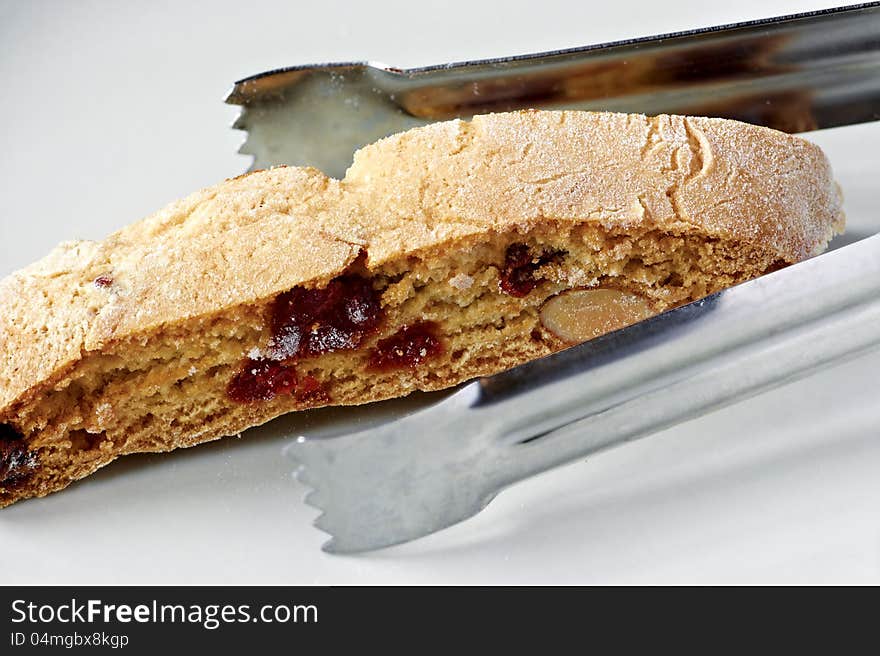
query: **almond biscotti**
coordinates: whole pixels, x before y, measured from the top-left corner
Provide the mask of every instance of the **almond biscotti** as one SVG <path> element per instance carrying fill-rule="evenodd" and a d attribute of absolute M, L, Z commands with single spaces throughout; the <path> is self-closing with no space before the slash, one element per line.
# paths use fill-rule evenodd
<path fill-rule="evenodd" d="M 343 181 L 308 168 L 278 168 L 246 175 L 199 192 L 100 242 L 65 243 L 44 259 L 0 282 L 0 505 L 58 490 L 125 453 L 173 450 L 236 433 L 287 412 L 329 404 L 356 404 L 450 386 L 476 376 L 491 374 L 818 253 L 843 225 L 839 194 L 822 151 L 802 138 L 721 119 L 569 112 L 532 111 L 441 123 L 393 136 L 361 150 Z"/>

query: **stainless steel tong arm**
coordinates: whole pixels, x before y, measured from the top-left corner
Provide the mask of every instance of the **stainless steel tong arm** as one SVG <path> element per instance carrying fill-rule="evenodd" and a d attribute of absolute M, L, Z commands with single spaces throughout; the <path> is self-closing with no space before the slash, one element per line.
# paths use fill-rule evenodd
<path fill-rule="evenodd" d="M 439 120 L 526 108 L 607 110 L 651 114 L 670 113 L 734 118 L 792 133 L 876 120 L 880 115 L 880 3 L 872 3 L 546 53 L 405 70 L 364 62 L 309 65 L 275 70 L 237 81 L 226 101 L 243 107 L 235 126 L 249 132 L 240 152 L 254 155 L 253 169 L 283 164 L 311 164 L 338 178 L 344 174 L 357 148 L 393 133 Z"/>

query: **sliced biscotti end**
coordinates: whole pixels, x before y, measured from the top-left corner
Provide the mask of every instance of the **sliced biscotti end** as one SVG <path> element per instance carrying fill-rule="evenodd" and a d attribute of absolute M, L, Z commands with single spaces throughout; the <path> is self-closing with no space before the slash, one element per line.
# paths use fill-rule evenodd
<path fill-rule="evenodd" d="M 581 223 L 588 220 L 611 230 L 650 226 L 680 233 L 692 230 L 705 236 L 761 244 L 777 251 L 784 260 L 793 262 L 821 251 L 832 235 L 844 229 L 840 194 L 826 157 L 817 146 L 801 138 L 765 128 L 722 119 L 585 112 L 524 111 L 475 117 L 472 121 L 450 121 L 411 130 L 380 141 L 359 151 L 343 183 L 361 200 L 361 223 L 372 228 L 370 258 L 377 263 L 393 257 L 404 247 L 436 245 L 447 234 L 450 238 L 490 227 L 527 226 L 545 218 Z"/>
<path fill-rule="evenodd" d="M 472 377 L 493 373 L 785 265 L 821 247 L 840 220 L 839 202 L 824 158 L 791 137 L 768 136 L 773 164 L 759 170 L 780 179 L 764 180 L 727 149 L 731 138 L 703 148 L 715 128 L 692 119 L 535 111 L 431 126 L 383 141 L 362 151 L 344 181 L 332 180 L 312 169 L 280 168 L 236 178 L 187 198 L 101 242 L 71 245 L 48 261 L 0 283 L 0 303 L 15 310 L 4 316 L 0 454 L 0 505 L 57 490 L 128 452 L 170 450 L 233 434 L 289 411 L 329 404 L 355 404 L 453 385 Z M 769 198 L 800 193 L 807 179 L 819 190 L 791 208 Z M 722 208 L 755 209 L 752 227 L 745 212 L 725 220 Z M 708 192 L 717 185 L 720 201 Z"/>
<path fill-rule="evenodd" d="M 349 242 L 329 234 L 314 219 L 316 202 L 333 204 L 339 185 L 313 168 L 284 167 L 233 178 L 174 202 L 153 215 L 119 231 L 100 242 L 79 241 L 62 244 L 42 260 L 0 281 L 0 411 L 36 392 L 85 355 L 118 340 L 159 330 L 165 325 L 262 299 L 299 284 L 324 284 L 356 259 L 364 241 L 351 229 Z"/>
<path fill-rule="evenodd" d="M 451 386 L 472 377 L 492 374 L 752 277 L 781 265 L 777 253 L 733 242 L 642 229 L 610 232 L 600 226 L 547 221 L 526 232 L 511 230 L 490 231 L 447 243 L 444 252 L 424 257 L 411 253 L 372 267 L 364 256 L 356 257 L 341 273 L 325 283 L 284 286 L 275 295 L 108 341 L 98 350 L 84 353 L 71 368 L 27 401 L 8 408 L 3 418 L 9 438 L 0 442 L 0 505 L 58 490 L 124 454 L 186 447 L 237 432 L 287 412 L 330 404 L 349 405 Z"/>
<path fill-rule="evenodd" d="M 103 258 L 101 245 L 95 242 L 80 241 L 61 244 L 43 259 L 20 271 L 16 272 L 0 281 L 0 418 L 8 407 L 34 387 L 55 378 L 80 359 L 86 338 L 102 305 L 99 294 L 91 283 L 101 275 Z"/>
<path fill-rule="evenodd" d="M 763 243 L 785 255 L 787 262 L 794 262 L 820 253 L 835 234 L 841 234 L 845 227 L 841 189 L 834 179 L 830 163 L 820 148 L 806 139 L 766 128 L 715 118 L 680 118 L 699 156 L 678 196 L 680 211 L 709 234 L 728 235 L 747 241 Z"/>
<path fill-rule="evenodd" d="M 371 267 L 410 254 L 442 253 L 450 242 L 491 231 L 514 230 L 525 233 L 546 220 L 600 225 L 606 231 L 644 229 L 730 240 L 776 251 L 788 263 L 818 252 L 842 223 L 839 194 L 823 153 L 807 141 L 770 130 L 726 120 L 581 112 L 519 112 L 437 124 L 391 137 L 359 151 L 345 181 L 331 180 L 313 168 L 287 167 L 241 176 L 189 196 L 100 242 L 75 242 L 0 284 L 0 409 L 50 380 L 83 353 L 102 348 L 106 343 L 274 294 L 286 286 L 321 284 L 340 273 L 364 249 Z"/>

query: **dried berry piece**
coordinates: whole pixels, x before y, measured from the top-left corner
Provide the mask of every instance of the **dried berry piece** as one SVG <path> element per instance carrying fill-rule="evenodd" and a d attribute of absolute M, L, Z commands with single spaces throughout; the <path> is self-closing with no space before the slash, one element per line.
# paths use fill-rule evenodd
<path fill-rule="evenodd" d="M 95 287 L 102 288 L 107 288 L 113 285 L 113 278 L 107 275 L 103 275 L 96 278 L 93 283 Z"/>
<path fill-rule="evenodd" d="M 36 470 L 39 465 L 39 460 L 37 454 L 28 450 L 24 438 L 9 426 L 4 424 L 0 426 L 0 487 L 12 487 L 24 483 Z"/>
<path fill-rule="evenodd" d="M 249 403 L 259 401 L 268 401 L 279 396 L 293 392 L 297 384 L 296 370 L 292 367 L 269 359 L 247 359 L 241 369 L 228 385 L 227 392 L 230 399 L 239 403 Z"/>
<path fill-rule="evenodd" d="M 356 276 L 343 276 L 332 281 L 323 289 L 306 289 L 298 287 L 279 296 L 274 305 L 272 321 L 273 334 L 269 354 L 273 360 L 294 360 L 318 355 L 334 351 L 355 349 L 361 344 L 364 338 L 377 330 L 383 318 L 379 292 L 374 290 L 370 280 Z"/>
<path fill-rule="evenodd" d="M 398 369 L 415 368 L 427 360 L 441 355 L 444 351 L 444 347 L 439 335 L 439 326 L 433 322 L 420 322 L 402 328 L 392 336 L 378 342 L 371 355 L 368 368 L 375 371 L 385 371 Z"/>
<path fill-rule="evenodd" d="M 500 281 L 499 285 L 502 291 L 512 296 L 519 298 L 526 296 L 536 287 L 539 281 L 535 276 L 535 272 L 542 266 L 558 259 L 561 254 L 555 251 L 542 254 L 537 257 L 533 256 L 526 244 L 519 243 L 510 245 L 506 251 L 505 260 L 500 273 Z"/>
<path fill-rule="evenodd" d="M 24 440 L 23 436 L 14 429 L 11 425 L 7 424 L 0 424 L 0 441 L 10 441 Z"/>
<path fill-rule="evenodd" d="M 330 395 L 319 381 L 312 376 L 305 376 L 298 385 L 295 393 L 295 397 L 298 402 L 313 405 L 326 404 L 330 403 Z"/>

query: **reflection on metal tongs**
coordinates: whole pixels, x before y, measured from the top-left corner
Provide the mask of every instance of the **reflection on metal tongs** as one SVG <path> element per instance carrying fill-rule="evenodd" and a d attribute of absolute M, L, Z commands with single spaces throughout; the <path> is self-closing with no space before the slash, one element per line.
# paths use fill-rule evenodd
<path fill-rule="evenodd" d="M 879 234 L 507 372 L 462 386 L 437 404 L 377 428 L 321 441 L 301 437 L 288 451 L 299 464 L 299 478 L 313 489 L 306 501 L 324 512 L 315 524 L 333 537 L 324 547 L 331 552 L 359 552 L 408 541 L 462 521 L 480 511 L 502 488 L 551 468 L 651 433 L 804 375 L 820 367 L 880 345 L 880 238 Z M 795 133 L 880 119 L 880 2 L 864 5 L 545 54 L 402 71 L 360 63 L 297 67 L 258 75 L 237 83 L 226 101 L 244 107 L 236 125 L 249 133 L 241 152 L 254 155 L 253 169 L 282 164 L 312 164 L 332 175 L 342 175 L 355 149 L 380 137 L 431 121 L 527 107 L 619 110 L 654 114 L 663 112 L 730 117 Z"/>
<path fill-rule="evenodd" d="M 342 177 L 356 149 L 390 134 L 435 121 L 524 108 L 567 109 L 596 109 L 650 114 L 671 113 L 733 118 L 793 133 L 875 120 L 880 114 L 880 5 L 871 4 L 548 53 L 405 70 L 362 62 L 299 66 L 258 74 L 235 83 L 226 100 L 243 108 L 234 126 L 248 132 L 240 152 L 254 156 L 253 170 L 283 164 L 312 165 L 335 177 Z"/>

